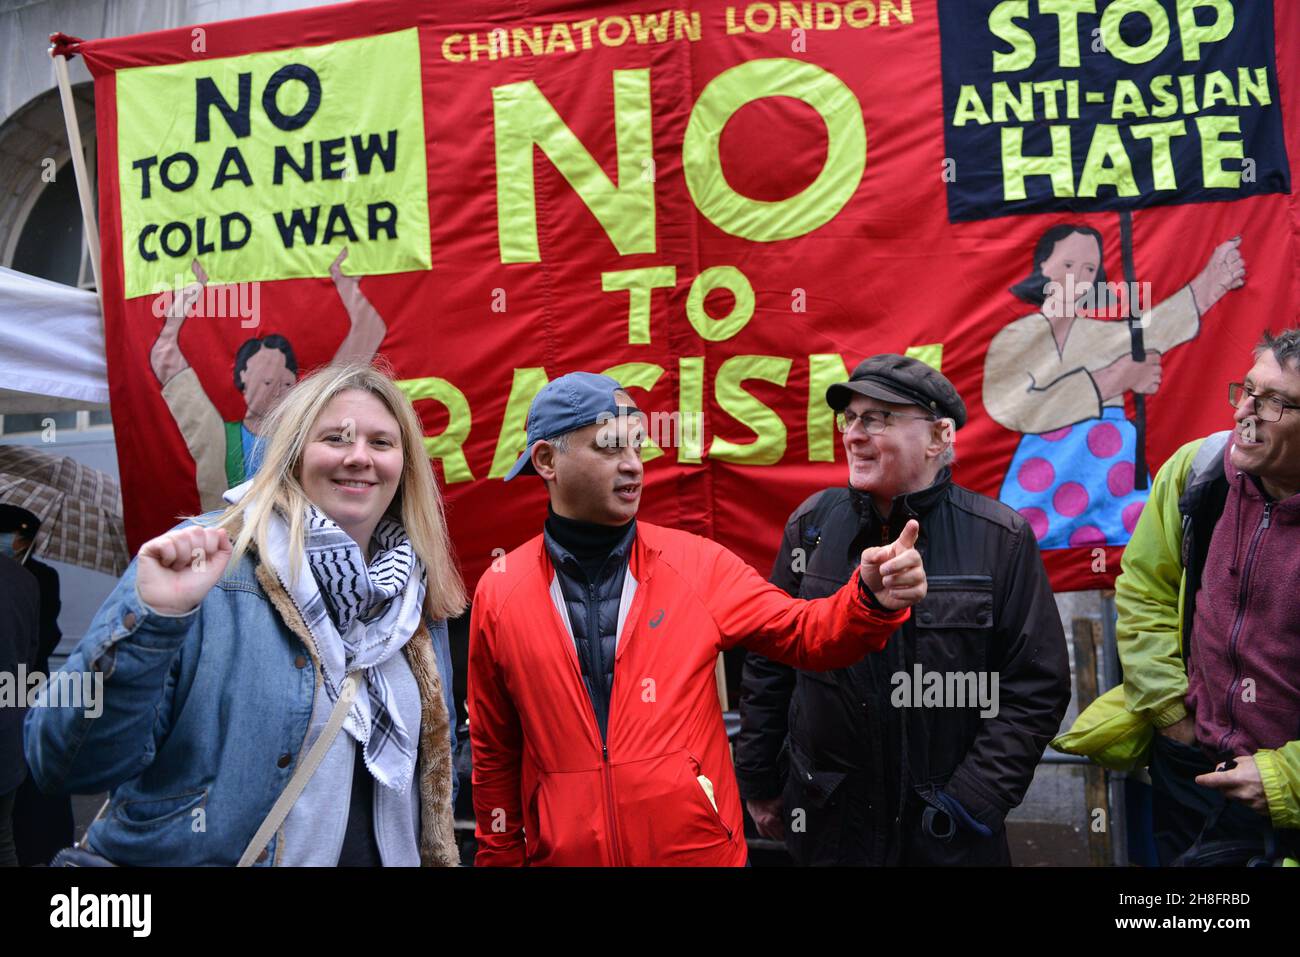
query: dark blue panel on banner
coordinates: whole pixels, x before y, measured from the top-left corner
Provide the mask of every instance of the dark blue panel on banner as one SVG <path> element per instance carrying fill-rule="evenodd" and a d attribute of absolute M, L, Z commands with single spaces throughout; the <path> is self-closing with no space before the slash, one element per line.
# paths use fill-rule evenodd
<path fill-rule="evenodd" d="M 948 211 L 951 222 L 1033 212 L 1117 210 L 1167 204 L 1232 200 L 1263 193 L 1289 193 L 1291 188 L 1275 62 L 1273 3 L 1263 0 L 938 0 L 941 33 Z"/>

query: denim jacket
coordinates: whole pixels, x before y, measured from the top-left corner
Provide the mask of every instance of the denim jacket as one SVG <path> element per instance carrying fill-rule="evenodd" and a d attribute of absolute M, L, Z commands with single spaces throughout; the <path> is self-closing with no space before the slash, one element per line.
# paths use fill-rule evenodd
<path fill-rule="evenodd" d="M 227 570 L 197 609 L 179 617 L 160 613 L 143 603 L 136 588 L 137 563 L 133 561 L 61 671 L 103 677 L 102 713 L 91 719 L 85 707 L 30 708 L 25 726 L 25 752 L 35 781 L 44 792 L 111 793 L 109 810 L 87 833 L 89 847 L 119 865 L 234 865 L 288 782 L 303 753 L 315 695 L 322 686 L 319 658 L 309 632 L 276 574 L 251 552 Z M 420 857 L 423 865 L 456 866 L 459 862 L 452 821 L 455 716 L 447 625 L 439 620 L 420 629 L 403 649 L 420 689 L 422 706 L 417 774 L 420 800 Z M 283 827 L 257 859 L 257 865 L 274 865 Z"/>

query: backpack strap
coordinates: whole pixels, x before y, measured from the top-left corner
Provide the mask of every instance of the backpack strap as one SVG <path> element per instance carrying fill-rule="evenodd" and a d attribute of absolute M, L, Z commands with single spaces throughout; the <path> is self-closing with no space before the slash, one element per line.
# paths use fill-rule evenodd
<path fill-rule="evenodd" d="M 1223 464 L 1224 451 L 1233 434 L 1230 429 L 1211 434 L 1205 439 L 1193 457 L 1186 476 L 1178 505 L 1182 521 L 1181 558 L 1187 582 L 1188 594 L 1184 607 L 1182 654 L 1185 672 L 1189 666 L 1195 600 L 1214 527 L 1223 509 L 1227 494 L 1227 481 Z"/>
<path fill-rule="evenodd" d="M 1183 494 L 1180 498 L 1180 511 L 1183 502 L 1192 499 L 1209 483 L 1223 475 L 1222 460 L 1224 451 L 1233 433 L 1232 430 L 1225 430 L 1208 435 L 1192 459 L 1184 485 Z"/>

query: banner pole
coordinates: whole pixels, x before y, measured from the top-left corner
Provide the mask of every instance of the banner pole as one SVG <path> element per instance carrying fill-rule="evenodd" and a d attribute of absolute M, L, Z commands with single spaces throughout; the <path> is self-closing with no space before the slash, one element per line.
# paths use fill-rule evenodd
<path fill-rule="evenodd" d="M 1131 357 L 1136 363 L 1145 361 L 1144 335 L 1141 314 L 1137 311 L 1133 291 L 1137 288 L 1134 261 L 1132 230 L 1132 215 L 1129 209 L 1120 210 L 1121 249 L 1124 275 L 1130 295 L 1127 302 L 1128 322 L 1131 338 Z M 1145 449 L 1146 433 L 1146 417 L 1145 394 L 1134 392 L 1135 429 L 1136 435 L 1134 489 L 1145 490 L 1148 486 L 1147 478 L 1148 472 Z"/>
<path fill-rule="evenodd" d="M 89 254 L 97 295 L 100 301 L 102 322 L 103 308 L 102 300 L 103 290 L 100 269 L 100 251 L 98 230 L 91 202 L 91 193 L 75 106 L 71 89 L 66 55 L 55 52 L 55 47 L 51 46 L 49 52 L 53 61 L 71 153 L 72 162 L 83 219 L 83 230 Z"/>

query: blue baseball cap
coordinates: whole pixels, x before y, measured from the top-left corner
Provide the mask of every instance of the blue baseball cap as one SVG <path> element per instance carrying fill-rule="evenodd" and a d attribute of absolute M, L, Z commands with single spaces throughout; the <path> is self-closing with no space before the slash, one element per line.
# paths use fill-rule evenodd
<path fill-rule="evenodd" d="M 555 437 L 612 418 L 636 412 L 635 406 L 619 406 L 615 393 L 626 390 L 612 377 L 586 372 L 573 372 L 555 379 L 542 388 L 531 403 L 527 418 L 527 447 L 503 480 L 508 481 L 521 474 L 537 474 L 531 462 L 531 452 L 538 441 Z"/>

